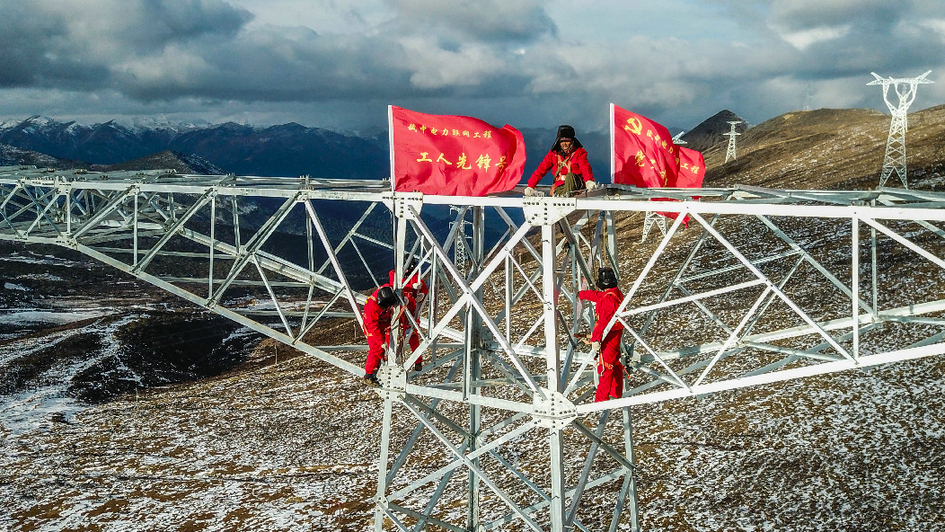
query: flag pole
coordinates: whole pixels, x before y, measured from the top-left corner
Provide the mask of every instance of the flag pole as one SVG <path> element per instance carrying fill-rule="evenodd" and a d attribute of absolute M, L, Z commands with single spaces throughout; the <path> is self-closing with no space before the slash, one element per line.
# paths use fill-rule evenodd
<path fill-rule="evenodd" d="M 394 149 L 394 134 L 392 105 L 388 105 L 389 142 L 390 172 L 391 189 L 392 193 L 396 188 L 394 180 L 395 172 Z"/>
<path fill-rule="evenodd" d="M 615 183 L 614 176 L 615 172 L 615 108 L 613 102 L 609 104 L 610 112 L 610 165 L 611 183 Z"/>

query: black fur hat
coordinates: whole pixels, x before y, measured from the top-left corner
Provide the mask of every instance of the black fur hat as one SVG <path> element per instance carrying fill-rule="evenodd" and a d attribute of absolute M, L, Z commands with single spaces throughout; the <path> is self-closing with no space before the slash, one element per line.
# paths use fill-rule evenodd
<path fill-rule="evenodd" d="M 560 143 L 563 138 L 571 139 L 573 149 L 584 147 L 575 135 L 575 129 L 571 126 L 567 124 L 558 126 L 557 136 L 553 145 L 550 151 L 560 151 Z"/>

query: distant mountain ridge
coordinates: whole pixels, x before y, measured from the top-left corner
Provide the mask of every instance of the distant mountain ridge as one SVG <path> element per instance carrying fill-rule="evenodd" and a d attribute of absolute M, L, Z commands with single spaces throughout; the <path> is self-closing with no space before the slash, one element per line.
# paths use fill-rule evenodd
<path fill-rule="evenodd" d="M 162 169 L 169 169 L 181 174 L 212 175 L 223 175 L 227 173 L 219 167 L 197 155 L 190 155 L 170 150 L 160 152 L 126 162 L 110 165 L 91 165 L 90 169 L 98 171 L 110 172 L 121 171 L 136 171 Z"/>
<path fill-rule="evenodd" d="M 212 166 L 206 173 L 229 173 L 266 176 L 301 176 L 364 179 L 384 179 L 390 176 L 387 130 L 375 128 L 360 135 L 304 126 L 294 123 L 261 127 L 230 122 L 221 124 L 194 123 L 176 124 L 156 121 L 120 122 L 115 120 L 93 125 L 81 125 L 74 121 L 61 122 L 47 117 L 33 116 L 22 121 L 0 123 L 0 142 L 22 150 L 50 155 L 41 162 L 39 157 L 7 157 L 5 164 L 33 164 L 48 166 L 144 170 L 149 162 L 157 164 L 171 152 L 179 154 L 175 163 L 162 166 L 190 173 L 182 167 L 187 166 L 196 172 L 207 164 Z M 555 128 L 522 129 L 528 156 L 523 179 L 528 180 L 555 138 Z M 606 133 L 578 131 L 578 136 L 587 148 L 592 166 L 600 176 L 609 174 L 609 137 Z M 203 163 L 192 165 L 181 161 L 190 156 L 201 159 Z"/>
<path fill-rule="evenodd" d="M 738 121 L 742 122 L 735 125 L 735 131 L 742 134 L 751 127 L 749 123 L 728 109 L 720 111 L 681 136 L 681 140 L 686 142 L 685 147 L 702 152 L 723 143 L 727 146 L 730 138 L 724 134 L 731 132 L 731 126 L 728 122 Z"/>
<path fill-rule="evenodd" d="M 364 179 L 381 179 L 388 175 L 389 157 L 385 139 L 356 137 L 325 129 L 309 128 L 293 123 L 267 127 L 257 127 L 232 123 L 213 125 L 191 124 L 174 125 L 165 123 L 125 125 L 114 121 L 84 126 L 74 121 L 62 122 L 46 117 L 34 116 L 20 122 L 0 124 L 0 142 L 20 149 L 46 154 L 56 158 L 107 166 L 125 163 L 167 151 L 193 155 L 227 172 L 245 175 L 326 177 Z"/>
<path fill-rule="evenodd" d="M 59 158 L 43 153 L 31 150 L 27 150 L 6 144 L 0 143 L 0 166 L 33 165 L 39 167 L 53 167 L 65 169 L 80 168 L 86 168 L 88 165 L 82 162 Z"/>

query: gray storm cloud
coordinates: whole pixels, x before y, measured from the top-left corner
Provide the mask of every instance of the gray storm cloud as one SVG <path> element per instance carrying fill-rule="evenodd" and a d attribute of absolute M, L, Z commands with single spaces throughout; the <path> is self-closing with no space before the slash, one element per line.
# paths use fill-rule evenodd
<path fill-rule="evenodd" d="M 711 4 L 727 16 L 738 39 L 688 33 L 684 39 L 674 37 L 670 26 L 664 35 L 623 35 L 617 40 L 574 36 L 568 17 L 581 15 L 581 6 L 568 4 L 565 17 L 552 18 L 547 3 L 536 0 L 481 0 L 477 2 L 449 2 L 438 0 L 383 0 L 390 14 L 354 31 L 336 33 L 253 22 L 254 14 L 226 0 L 22 0 L 0 3 L 0 88 L 115 95 L 150 107 L 165 102 L 242 102 L 249 105 L 299 103 L 430 102 L 429 108 L 476 112 L 494 105 L 514 106 L 516 113 L 547 114 L 564 120 L 606 107 L 608 101 L 637 106 L 642 112 L 671 112 L 689 119 L 706 116 L 734 102 L 755 101 L 759 113 L 777 112 L 786 105 L 771 96 L 793 97 L 789 91 L 812 82 L 867 77 L 871 69 L 890 76 L 914 75 L 941 66 L 945 50 L 945 1 L 891 4 L 884 0 L 716 0 Z M 350 18 L 364 10 L 359 3 L 336 0 L 323 4 Z"/>
<path fill-rule="evenodd" d="M 168 0 L 93 0 L 82 2 L 55 0 L 22 0 L 0 4 L 0 40 L 4 45 L 0 50 L 0 87 L 49 87 L 94 89 L 111 85 L 112 67 L 162 52 L 171 46 L 217 39 L 231 39 L 252 16 L 248 11 L 238 9 L 220 0 L 193 0 L 184 2 Z"/>

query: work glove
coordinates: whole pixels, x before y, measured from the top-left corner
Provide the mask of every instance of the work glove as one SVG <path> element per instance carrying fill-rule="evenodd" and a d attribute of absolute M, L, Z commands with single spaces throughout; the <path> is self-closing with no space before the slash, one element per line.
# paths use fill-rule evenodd
<path fill-rule="evenodd" d="M 600 342 L 598 341 L 592 341 L 591 346 L 592 352 L 599 352 L 600 350 Z"/>
<path fill-rule="evenodd" d="M 601 187 L 594 180 L 590 180 L 585 183 L 587 191 L 589 192 Z"/>
<path fill-rule="evenodd" d="M 412 288 L 417 291 L 419 291 L 422 287 L 423 286 L 421 282 L 416 282 L 412 284 Z"/>
<path fill-rule="evenodd" d="M 543 197 L 544 195 L 543 193 L 537 190 L 533 187 L 527 187 L 525 190 L 525 195 L 531 197 Z"/>

